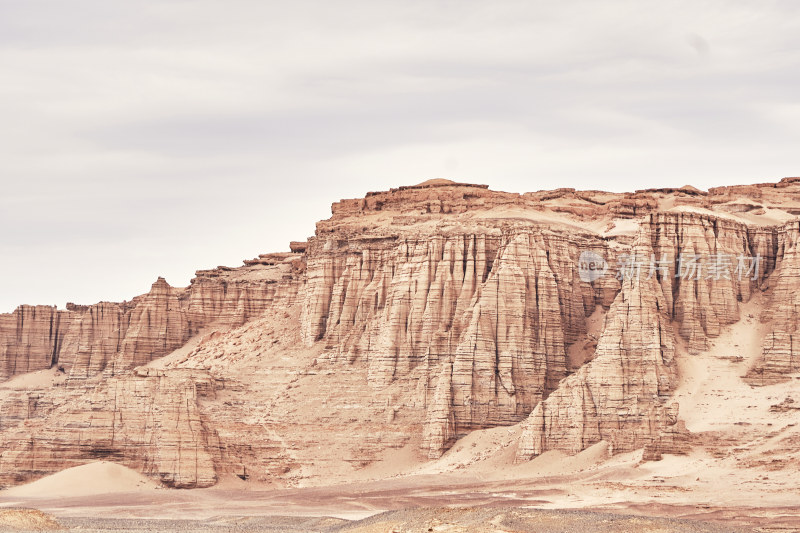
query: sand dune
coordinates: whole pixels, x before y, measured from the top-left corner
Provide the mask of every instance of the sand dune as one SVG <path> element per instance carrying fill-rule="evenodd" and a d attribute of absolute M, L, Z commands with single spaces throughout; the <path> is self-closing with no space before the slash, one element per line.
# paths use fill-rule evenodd
<path fill-rule="evenodd" d="M 4 495 L 16 497 L 31 497 L 50 498 L 145 491 L 158 489 L 160 485 L 156 482 L 124 466 L 110 462 L 102 461 L 71 468 L 33 482 L 4 491 Z"/>

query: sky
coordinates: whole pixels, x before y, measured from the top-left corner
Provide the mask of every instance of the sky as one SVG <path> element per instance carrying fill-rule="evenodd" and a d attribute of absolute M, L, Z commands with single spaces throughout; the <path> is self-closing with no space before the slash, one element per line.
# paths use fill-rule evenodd
<path fill-rule="evenodd" d="M 331 202 L 435 178 L 489 184 L 492 189 L 521 192 L 568 186 L 616 191 L 690 184 L 701 187 L 769 181 L 800 174 L 800 1 L 477 1 L 413 0 L 396 1 L 144 0 L 0 0 L 0 312 L 10 312 L 21 303 L 55 305 L 129 299 L 146 291 L 159 275 L 175 286 L 185 286 L 198 269 L 237 264 L 260 253 L 288 250 L 288 242 L 313 236 L 316 221 L 330 217 Z"/>

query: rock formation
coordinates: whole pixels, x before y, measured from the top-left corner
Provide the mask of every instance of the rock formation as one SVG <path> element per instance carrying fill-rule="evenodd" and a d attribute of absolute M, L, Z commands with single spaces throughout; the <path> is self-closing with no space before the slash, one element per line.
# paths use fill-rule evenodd
<path fill-rule="evenodd" d="M 632 276 L 626 279 L 606 318 L 593 360 L 562 382 L 556 391 L 536 407 L 526 421 L 516 460 L 529 459 L 551 448 L 576 453 L 602 440 L 610 442 L 612 453 L 640 448 L 658 436 L 666 424 L 672 425 L 677 422 L 676 406 L 667 405 L 667 400 L 676 383 L 675 347 L 668 304 L 656 279 Z M 652 252 L 649 232 L 643 231 L 631 257 L 648 258 Z"/>
<path fill-rule="evenodd" d="M 771 321 L 771 332 L 765 337 L 761 356 L 745 378 L 753 385 L 764 385 L 788 380 L 791 373 L 800 371 L 800 338 L 798 330 L 800 323 L 800 261 L 800 228 L 797 222 L 785 224 L 778 232 L 778 242 L 777 265 L 773 279 L 774 286 L 771 295 L 769 313 Z"/>
<path fill-rule="evenodd" d="M 68 305 L 66 311 L 44 306 L 21 306 L 12 314 L 0 315 L 0 381 L 16 375 L 57 366 L 70 373 L 72 378 L 84 378 L 103 372 L 109 375 L 117 375 L 169 353 L 185 344 L 189 338 L 206 328 L 228 328 L 238 326 L 264 312 L 276 298 L 293 297 L 297 290 L 297 285 L 289 282 L 298 275 L 297 254 L 276 254 L 263 256 L 238 269 L 223 267 L 208 271 L 200 271 L 187 289 L 174 289 L 161 277 L 153 285 L 149 293 L 120 304 L 104 302 L 89 306 Z"/>
<path fill-rule="evenodd" d="M 419 367 L 424 368 L 426 396 L 430 398 L 425 447 L 431 456 L 439 456 L 453 440 L 471 429 L 509 424 L 521 420 L 566 375 L 565 346 L 585 334 L 585 317 L 607 294 L 578 279 L 574 266 L 582 246 L 603 249 L 603 243 L 581 236 L 569 237 L 530 227 L 507 228 L 483 227 L 480 233 L 438 233 L 410 238 L 393 237 L 341 240 L 336 233 L 331 238 L 317 237 L 310 245 L 302 335 L 309 346 L 321 338 L 343 364 L 365 357 L 369 368 L 368 384 L 380 390 Z"/>
<path fill-rule="evenodd" d="M 54 307 L 22 305 L 12 313 L 0 315 L 0 381 L 14 375 L 49 368 L 58 362 L 59 348 L 64 342 L 64 331 L 68 326 L 62 327 L 61 321 L 63 317 Z"/>
<path fill-rule="evenodd" d="M 660 213 L 650 215 L 648 222 L 651 237 L 652 249 L 646 261 L 664 269 L 654 273 L 660 283 L 667 311 L 679 324 L 680 335 L 688 341 L 691 354 L 708 348 L 708 339 L 719 335 L 720 327 L 739 321 L 738 303 L 748 301 L 753 287 L 757 283 L 748 272 L 744 272 L 745 266 L 749 267 L 751 252 L 747 228 L 744 224 L 720 218 L 692 213 Z"/>
<path fill-rule="evenodd" d="M 307 483 L 319 472 L 343 478 L 382 458 L 388 450 L 409 449 L 420 462 L 438 458 L 472 430 L 523 424 L 516 459 L 522 462 L 551 449 L 574 453 L 605 440 L 613 453 L 642 449 L 645 461 L 686 451 L 692 441 L 673 395 L 678 379 L 676 361 L 707 351 L 728 326 L 742 319 L 742 305 L 765 292 L 763 348 L 744 380 L 755 386 L 781 382 L 800 370 L 795 342 L 800 306 L 795 286 L 800 274 L 799 234 L 800 182 L 789 178 L 779 183 L 713 189 L 705 193 L 691 187 L 643 190 L 624 194 L 566 189 L 518 194 L 490 191 L 488 187 L 437 180 L 334 203 L 331 218 L 318 223 L 316 234 L 305 242 L 291 242 L 289 253 L 263 254 L 239 267 L 198 271 L 188 288 L 175 288 L 159 277 L 149 292 L 127 302 L 55 307 L 26 305 L 0 317 L 0 484 L 14 484 L 100 458 L 115 460 L 177 487 L 207 487 L 224 475 L 279 484 Z M 606 261 L 608 268 L 587 279 L 578 261 L 586 251 Z M 50 381 L 28 386 L 34 372 Z"/>
<path fill-rule="evenodd" d="M 140 371 L 131 376 L 110 379 L 94 389 L 89 395 L 76 395 L 63 405 L 34 406 L 22 418 L 25 423 L 13 425 L 2 433 L 3 452 L 0 456 L 0 481 L 8 483 L 24 480 L 99 459 L 116 461 L 156 477 L 169 486 L 178 488 L 210 486 L 216 482 L 213 454 L 216 436 L 201 421 L 197 396 L 214 393 L 213 379 L 201 373 Z M 4 413 L 20 410 L 3 403 Z M 47 424 L 54 418 L 59 420 L 59 424 Z"/>

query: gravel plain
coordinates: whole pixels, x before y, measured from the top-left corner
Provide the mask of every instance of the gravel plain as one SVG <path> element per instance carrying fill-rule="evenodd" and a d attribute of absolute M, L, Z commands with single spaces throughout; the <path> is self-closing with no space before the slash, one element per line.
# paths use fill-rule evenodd
<path fill-rule="evenodd" d="M 330 517 L 265 516 L 261 517 L 235 517 L 227 516 L 202 520 L 126 519 L 88 517 L 74 517 L 47 520 L 37 515 L 38 522 L 29 524 L 34 529 L 25 529 L 25 520 L 5 523 L 16 527 L 4 527 L 0 521 L 0 531 L 79 531 L 83 533 L 98 533 L 153 532 L 174 533 L 191 531 L 229 533 L 271 532 L 340 533 L 425 533 L 430 532 L 453 533 L 566 533 L 583 532 L 590 533 L 743 533 L 766 530 L 733 527 L 729 524 L 719 524 L 669 518 L 659 518 L 581 511 L 539 510 L 515 507 L 441 508 L 408 509 L 384 512 L 361 520 L 353 521 Z M 32 510 L 16 510 L 23 519 L 25 513 L 39 513 Z"/>

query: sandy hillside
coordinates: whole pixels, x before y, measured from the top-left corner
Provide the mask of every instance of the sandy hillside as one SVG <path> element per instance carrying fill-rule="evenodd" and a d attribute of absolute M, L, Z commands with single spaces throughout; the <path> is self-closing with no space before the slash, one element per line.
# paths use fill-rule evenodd
<path fill-rule="evenodd" d="M 46 477 L 25 485 L 15 487 L 3 492 L 3 496 L 14 497 L 25 497 L 48 498 L 87 496 L 103 494 L 122 493 L 154 490 L 159 488 L 159 484 L 137 472 L 123 466 L 110 462 L 101 461 L 71 468 Z"/>

